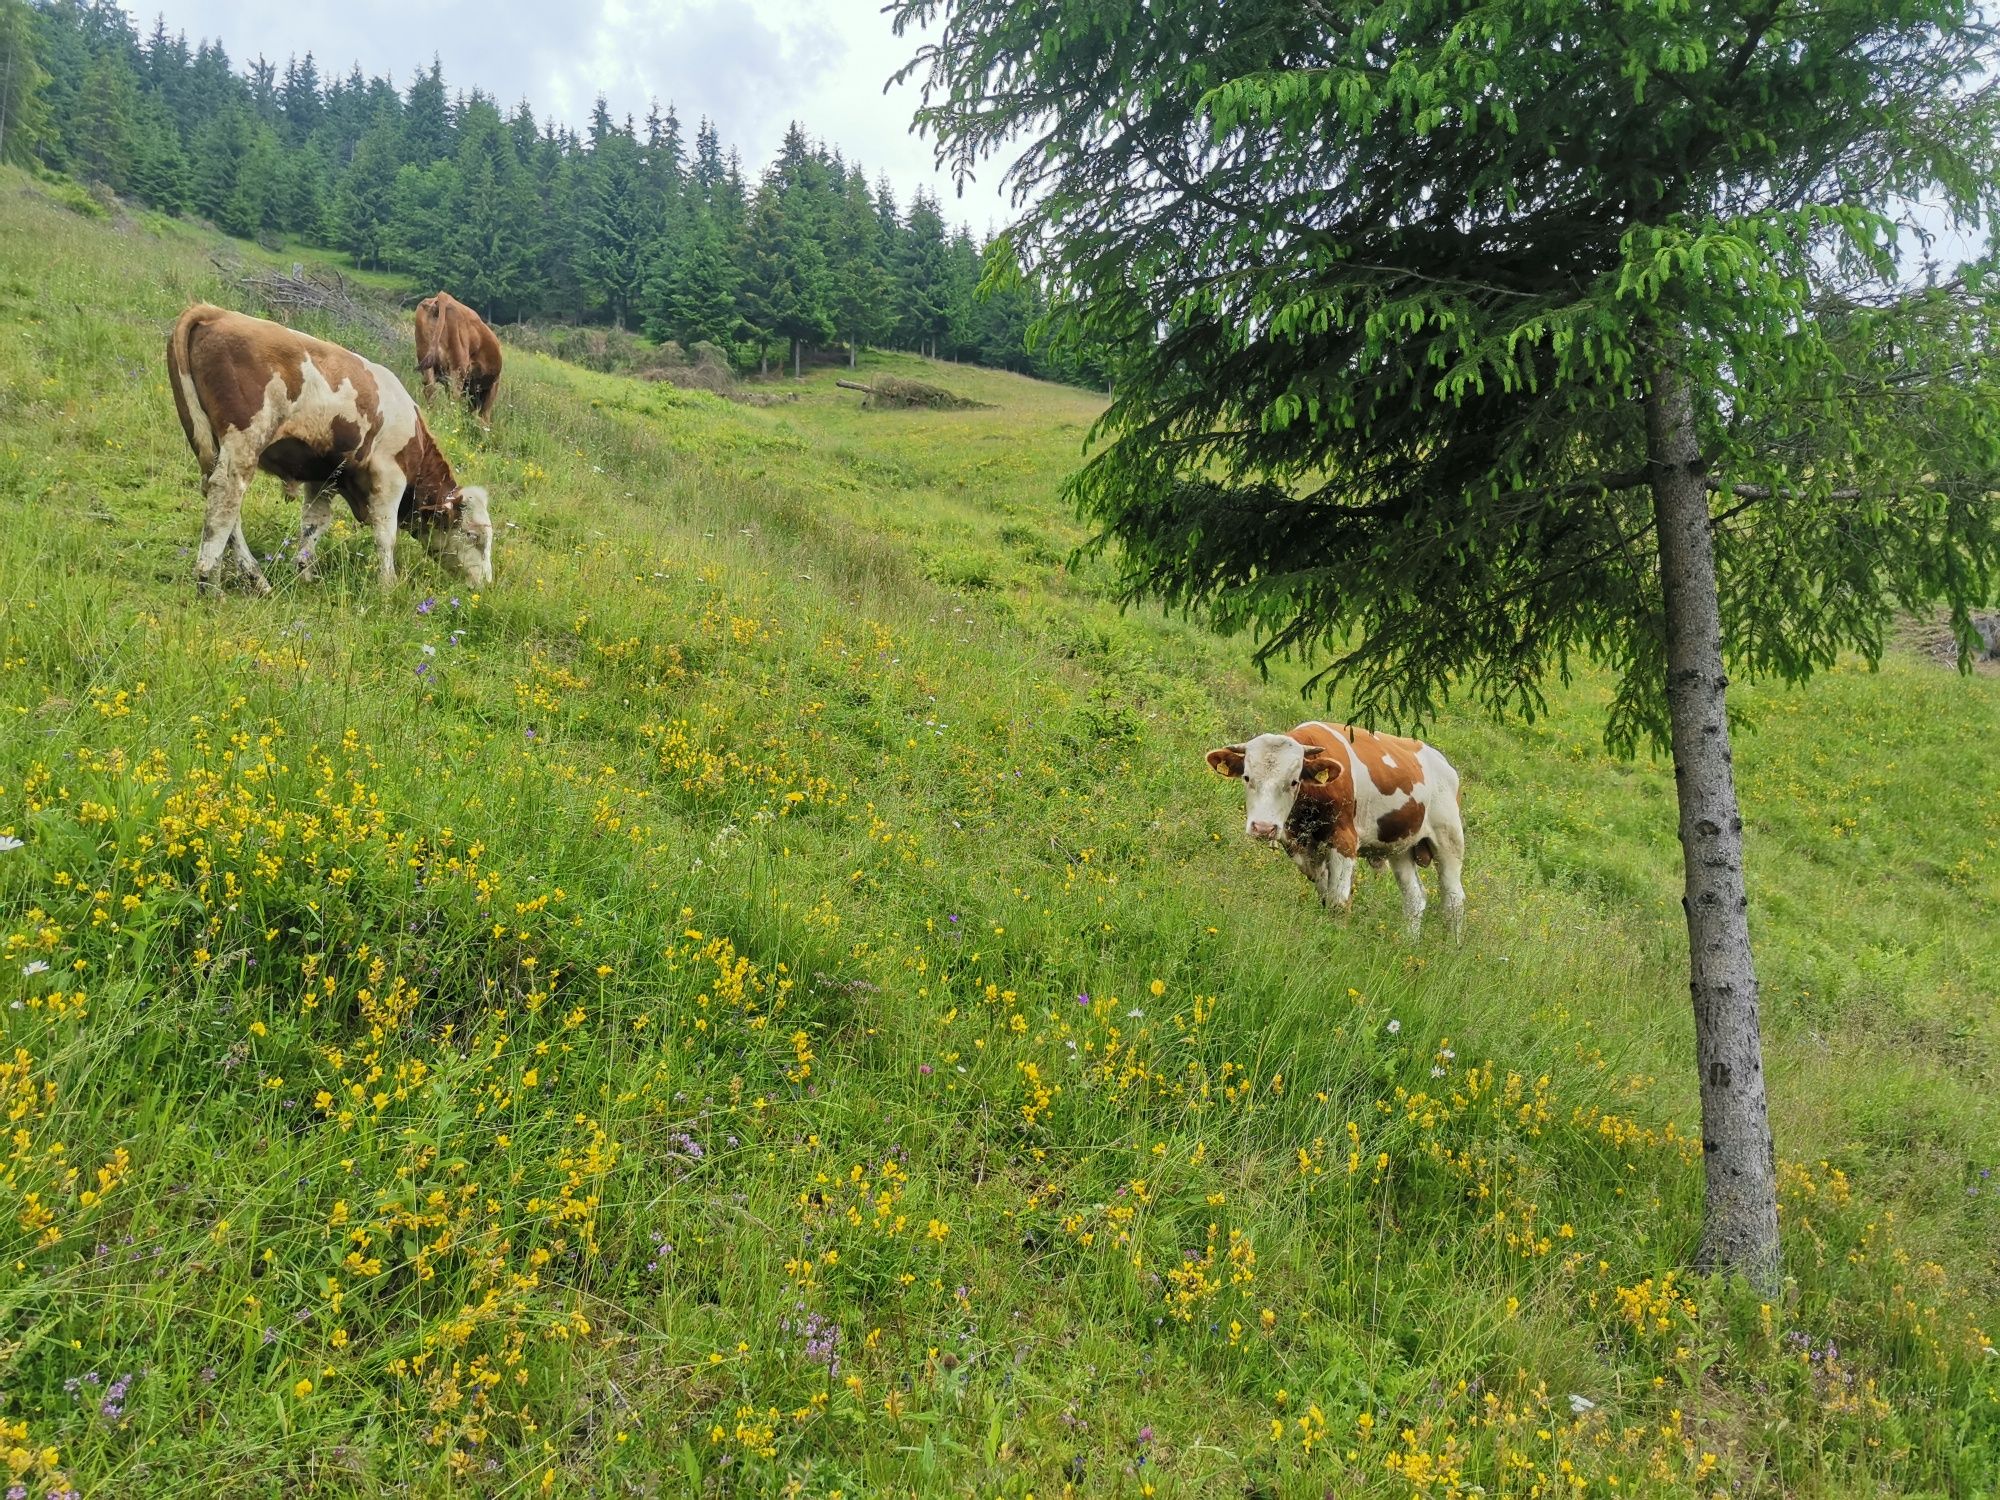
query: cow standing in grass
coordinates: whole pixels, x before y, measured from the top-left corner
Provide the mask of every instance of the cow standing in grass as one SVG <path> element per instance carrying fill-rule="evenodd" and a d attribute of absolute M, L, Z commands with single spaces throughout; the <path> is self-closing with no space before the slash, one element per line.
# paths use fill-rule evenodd
<path fill-rule="evenodd" d="M 1270 733 L 1208 752 L 1207 763 L 1216 774 L 1244 781 L 1247 801 L 1246 832 L 1251 838 L 1282 847 L 1314 886 L 1329 911 L 1348 911 L 1357 857 L 1390 866 L 1402 889 L 1406 922 L 1413 934 L 1420 929 L 1426 901 L 1418 868 L 1435 862 L 1448 922 L 1455 937 L 1460 929 L 1465 898 L 1461 882 L 1464 847 L 1457 772 L 1436 749 L 1422 742 L 1345 725 L 1308 722 L 1285 734 Z"/>
<path fill-rule="evenodd" d="M 376 539 L 381 582 L 395 583 L 394 550 L 398 528 L 409 530 L 440 560 L 478 587 L 491 581 L 492 524 L 485 490 L 459 487 L 407 390 L 389 370 L 350 351 L 274 323 L 208 305 L 196 305 L 181 315 L 167 342 L 168 377 L 183 428 L 201 468 L 207 507 L 196 567 L 197 587 L 215 588 L 224 553 L 232 548 L 242 570 L 261 594 L 270 589 L 241 528 L 242 499 L 259 469 L 280 479 L 289 495 L 302 496 L 298 571 L 310 577 L 318 543 L 331 523 L 332 496 L 338 492 Z"/>
<path fill-rule="evenodd" d="M 435 383 L 440 380 L 461 395 L 483 423 L 489 424 L 502 366 L 502 349 L 496 336 L 477 312 L 442 290 L 418 304 L 414 320 L 418 370 L 423 376 L 423 395 L 428 402 Z"/>

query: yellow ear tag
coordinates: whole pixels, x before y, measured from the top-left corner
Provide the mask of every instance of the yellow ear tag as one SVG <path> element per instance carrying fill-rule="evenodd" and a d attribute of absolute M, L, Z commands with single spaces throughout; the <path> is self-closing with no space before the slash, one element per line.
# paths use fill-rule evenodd
<path fill-rule="evenodd" d="M 1330 781 L 1332 777 L 1332 771 L 1328 768 L 1319 768 L 1314 774 L 1313 779 L 1315 783 L 1323 785 Z"/>

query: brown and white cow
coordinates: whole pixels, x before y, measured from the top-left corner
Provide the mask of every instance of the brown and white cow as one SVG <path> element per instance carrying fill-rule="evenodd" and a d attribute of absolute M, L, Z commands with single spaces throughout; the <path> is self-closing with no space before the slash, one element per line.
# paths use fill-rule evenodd
<path fill-rule="evenodd" d="M 1246 831 L 1251 838 L 1281 846 L 1313 884 L 1329 911 L 1348 911 L 1357 856 L 1391 867 L 1402 889 L 1406 920 L 1412 932 L 1419 931 L 1426 901 L 1418 869 L 1435 861 L 1449 925 L 1457 936 L 1465 903 L 1461 879 L 1464 850 L 1458 774 L 1440 752 L 1421 741 L 1316 721 L 1207 752 L 1207 763 L 1218 775 L 1244 780 L 1247 804 Z"/>
<path fill-rule="evenodd" d="M 288 495 L 302 496 L 298 571 L 311 576 L 316 546 L 330 525 L 333 493 L 340 493 L 376 540 L 381 582 L 395 582 L 394 551 L 398 527 L 414 533 L 441 562 L 455 568 L 476 586 L 491 582 L 492 529 L 487 492 L 476 487 L 460 488 L 409 393 L 390 371 L 348 350 L 274 323 L 204 304 L 186 310 L 167 339 L 168 375 L 181 423 L 201 469 L 207 506 L 196 569 L 198 587 L 214 588 L 225 551 L 233 547 L 238 563 L 260 593 L 270 590 L 241 529 L 242 499 L 259 468 L 281 480 Z"/>
<path fill-rule="evenodd" d="M 418 370 L 423 375 L 423 394 L 428 401 L 435 383 L 441 379 L 467 401 L 483 423 L 489 423 L 502 367 L 502 350 L 497 338 L 478 313 L 443 290 L 419 303 L 415 311 L 415 338 Z"/>

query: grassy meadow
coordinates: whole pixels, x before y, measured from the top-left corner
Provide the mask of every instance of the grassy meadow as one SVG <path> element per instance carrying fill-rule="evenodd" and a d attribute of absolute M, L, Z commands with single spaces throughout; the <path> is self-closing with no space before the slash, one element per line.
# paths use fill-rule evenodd
<path fill-rule="evenodd" d="M 396 591 L 375 589 L 369 539 L 349 520 L 322 548 L 323 581 L 198 600 L 191 582 L 201 500 L 161 367 L 164 332 L 189 299 L 239 303 L 203 229 L 112 213 L 0 171 L 0 1250 L 0 1483 L 10 1496 L 1488 1496 L 1994 1494 L 2000 1440 L 2000 677 L 1960 678 L 1912 656 L 1735 697 L 1788 1258 L 1777 1302 L 1687 1276 L 1702 1198 L 1670 768 L 1602 753 L 1607 682 L 1585 673 L 1529 727 L 1454 716 L 1424 727 L 1465 778 L 1467 937 L 1404 939 L 1393 879 L 1364 869 L 1352 922 L 1330 922 L 1288 862 L 1241 839 L 1241 789 L 1206 774 L 1206 747 L 1318 714 L 1229 640 L 1114 600 L 1059 492 L 1101 404 L 1087 392 L 896 356 L 864 360 L 989 402 L 962 413 L 865 412 L 826 368 L 760 406 L 513 356 L 490 433 L 441 408 L 434 425 L 461 478 L 493 492 L 497 583 L 470 595 L 405 539 Z M 297 522 L 264 479 L 245 507 L 252 545 L 275 556 Z M 409 346 L 367 350 L 415 379 Z"/>

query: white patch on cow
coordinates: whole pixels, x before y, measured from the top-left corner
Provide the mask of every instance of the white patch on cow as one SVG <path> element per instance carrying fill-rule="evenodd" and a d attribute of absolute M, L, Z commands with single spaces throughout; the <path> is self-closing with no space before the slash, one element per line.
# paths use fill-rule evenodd
<path fill-rule="evenodd" d="M 351 379 L 343 381 L 339 387 L 333 387 L 309 355 L 301 360 L 301 387 L 279 435 L 298 439 L 318 451 L 329 451 L 333 445 L 335 421 L 346 419 L 366 435 L 366 422 L 362 415 L 360 395 Z"/>
<path fill-rule="evenodd" d="M 1393 754 L 1385 751 L 1383 756 L 1384 764 L 1389 767 L 1397 767 L 1397 762 Z"/>
<path fill-rule="evenodd" d="M 1303 773 L 1306 747 L 1289 736 L 1272 733 L 1259 736 L 1245 744 L 1243 780 L 1246 792 L 1246 831 L 1250 837 L 1271 841 L 1280 837 L 1294 807 Z"/>

